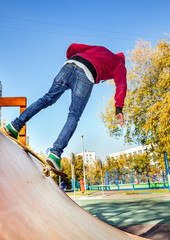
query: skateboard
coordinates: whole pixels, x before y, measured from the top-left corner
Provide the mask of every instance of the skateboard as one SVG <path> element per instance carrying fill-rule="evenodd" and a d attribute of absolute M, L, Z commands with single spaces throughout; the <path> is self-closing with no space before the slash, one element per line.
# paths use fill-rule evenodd
<path fill-rule="evenodd" d="M 46 162 L 44 162 L 46 161 L 35 153 L 35 152 L 28 148 L 26 146 L 16 139 L 12 137 L 6 132 L 5 128 L 1 128 L 3 129 L 0 129 L 1 132 L 17 144 L 27 153 L 29 153 L 35 157 L 35 158 L 41 162 L 42 166 L 42 170 L 41 170 L 43 174 L 47 177 L 49 177 L 51 171 L 56 174 L 63 177 L 68 177 L 68 175 L 61 171 L 56 169 L 57 168 L 54 168 Z"/>

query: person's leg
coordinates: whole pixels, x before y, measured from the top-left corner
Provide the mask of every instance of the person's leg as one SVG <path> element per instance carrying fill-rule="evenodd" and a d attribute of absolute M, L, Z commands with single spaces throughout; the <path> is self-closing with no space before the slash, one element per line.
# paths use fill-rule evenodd
<path fill-rule="evenodd" d="M 15 132 L 13 132 L 13 130 L 19 132 L 28 120 L 29 120 L 41 110 L 44 109 L 53 104 L 57 101 L 64 91 L 68 89 L 69 88 L 67 83 L 72 73 L 67 69 L 64 66 L 54 80 L 52 85 L 50 89 L 47 94 L 46 94 L 41 98 L 40 98 L 35 102 L 28 107 L 21 115 L 9 124 L 7 125 L 7 129 L 15 134 Z"/>
<path fill-rule="evenodd" d="M 60 157 L 63 151 L 63 150 L 67 145 L 70 139 L 75 131 L 78 122 L 89 99 L 92 89 L 94 84 L 93 83 L 89 81 L 84 72 L 78 69 L 76 69 L 74 74 L 70 82 L 70 87 L 72 91 L 72 95 L 71 104 L 69 108 L 69 112 L 67 120 L 64 126 L 57 139 L 54 143 L 53 148 L 49 151 L 59 157 Z"/>

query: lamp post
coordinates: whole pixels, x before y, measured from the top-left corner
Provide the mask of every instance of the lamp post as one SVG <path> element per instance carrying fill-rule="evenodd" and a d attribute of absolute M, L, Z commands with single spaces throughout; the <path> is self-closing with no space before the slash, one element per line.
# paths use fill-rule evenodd
<path fill-rule="evenodd" d="M 104 195 L 103 186 L 103 176 L 102 165 L 102 161 L 100 159 L 100 165 L 101 171 L 101 175 L 102 189 L 102 195 Z"/>
<path fill-rule="evenodd" d="M 72 176 L 73 183 L 74 193 L 74 201 L 75 199 L 75 171 L 74 167 L 75 163 L 75 157 L 73 153 L 71 155 L 71 162 Z"/>
<path fill-rule="evenodd" d="M 84 182 L 85 192 L 86 190 L 86 184 L 85 171 L 85 166 L 84 153 L 84 148 L 83 139 L 83 135 L 81 136 L 82 144 L 82 150 L 83 164 L 83 168 L 84 178 Z"/>

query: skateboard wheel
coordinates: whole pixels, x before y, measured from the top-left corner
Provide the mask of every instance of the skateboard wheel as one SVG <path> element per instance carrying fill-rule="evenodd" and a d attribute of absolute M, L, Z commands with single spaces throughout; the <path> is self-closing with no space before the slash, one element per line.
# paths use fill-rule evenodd
<path fill-rule="evenodd" d="M 46 175 L 44 176 L 50 176 L 50 173 L 47 167 L 43 167 L 42 169 L 42 173 Z"/>
<path fill-rule="evenodd" d="M 47 173 L 45 173 L 45 176 L 48 177 L 50 176 L 50 172 L 49 169 Z"/>

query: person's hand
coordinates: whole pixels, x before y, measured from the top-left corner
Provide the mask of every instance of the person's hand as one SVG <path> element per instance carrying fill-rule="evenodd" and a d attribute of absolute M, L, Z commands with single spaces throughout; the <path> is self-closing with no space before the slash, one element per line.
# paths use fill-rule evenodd
<path fill-rule="evenodd" d="M 120 126 L 123 126 L 124 124 L 124 118 L 123 113 L 118 113 L 116 116 L 117 120 L 120 120 L 115 124 L 120 124 Z"/>

